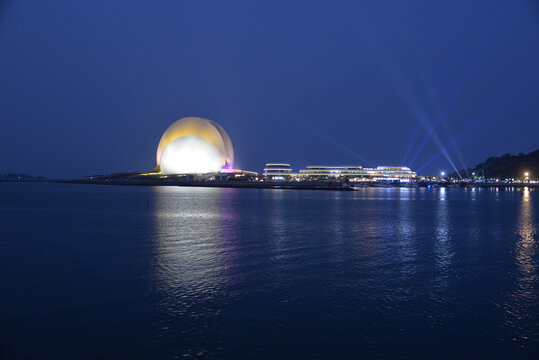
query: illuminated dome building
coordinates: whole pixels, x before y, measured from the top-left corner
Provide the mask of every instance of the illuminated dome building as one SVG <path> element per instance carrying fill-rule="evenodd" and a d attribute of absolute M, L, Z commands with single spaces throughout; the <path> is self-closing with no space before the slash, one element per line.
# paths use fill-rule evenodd
<path fill-rule="evenodd" d="M 185 117 L 175 122 L 169 126 L 162 136 L 159 143 L 156 156 L 157 168 L 163 175 L 180 174 L 195 174 L 216 173 L 233 168 L 234 154 L 230 138 L 223 128 L 213 121 L 196 117 Z"/>

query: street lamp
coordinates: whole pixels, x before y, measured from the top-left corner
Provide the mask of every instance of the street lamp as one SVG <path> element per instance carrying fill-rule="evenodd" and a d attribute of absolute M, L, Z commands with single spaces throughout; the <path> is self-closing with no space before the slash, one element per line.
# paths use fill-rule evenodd
<path fill-rule="evenodd" d="M 529 182 L 529 172 L 525 172 L 524 175 L 525 176 L 525 180 Z"/>
<path fill-rule="evenodd" d="M 441 173 L 442 178 L 443 177 L 445 176 L 445 172 L 443 170 Z"/>

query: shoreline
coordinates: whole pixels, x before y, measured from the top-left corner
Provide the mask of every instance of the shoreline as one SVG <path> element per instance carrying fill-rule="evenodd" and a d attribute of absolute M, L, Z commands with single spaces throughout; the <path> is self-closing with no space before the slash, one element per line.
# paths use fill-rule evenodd
<path fill-rule="evenodd" d="M 75 179 L 66 180 L 50 179 L 20 179 L 16 180 L 0 180 L 0 183 L 56 183 L 77 184 L 100 185 L 129 186 L 169 186 L 192 187 L 236 188 L 255 189 L 275 189 L 308 190 L 355 191 L 367 188 L 408 188 L 431 187 L 470 188 L 499 188 L 503 189 L 514 188 L 528 188 L 532 189 L 539 188 L 539 183 L 511 183 L 507 184 L 501 183 L 441 183 L 418 183 L 411 185 L 402 186 L 391 184 L 379 184 L 359 183 L 353 184 L 342 182 L 331 182 L 309 181 L 300 182 L 282 181 L 267 181 L 263 182 L 253 181 L 189 181 L 167 180 L 147 180 L 121 179 L 97 180 Z"/>
<path fill-rule="evenodd" d="M 58 180 L 57 183 L 89 184 L 102 185 L 131 186 L 169 186 L 192 187 L 238 188 L 265 189 L 280 189 L 303 190 L 323 190 L 346 191 L 351 191 L 355 190 L 346 183 L 336 182 L 306 182 L 302 183 L 294 182 L 259 182 L 247 181 L 243 182 L 237 181 L 183 181 L 161 180 L 159 181 L 151 180 L 65 180 Z"/>

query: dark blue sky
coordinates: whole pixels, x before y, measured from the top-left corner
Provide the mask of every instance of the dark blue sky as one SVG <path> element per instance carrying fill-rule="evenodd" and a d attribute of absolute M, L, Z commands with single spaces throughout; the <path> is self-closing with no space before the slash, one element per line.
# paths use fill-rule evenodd
<path fill-rule="evenodd" d="M 539 7 L 536 0 L 498 1 L 256 1 L 11 1 L 1 0 L 0 11 L 0 173 L 11 171 L 51 177 L 72 177 L 98 173 L 145 170 L 155 167 L 155 153 L 160 136 L 170 123 L 184 116 L 199 116 L 215 120 L 227 130 L 235 148 L 237 167 L 259 171 L 267 161 L 290 161 L 295 169 L 312 164 L 400 165 L 412 163 L 412 169 L 434 174 L 451 170 L 450 159 L 456 167 L 471 166 L 492 155 L 531 151 L 539 148 Z"/>

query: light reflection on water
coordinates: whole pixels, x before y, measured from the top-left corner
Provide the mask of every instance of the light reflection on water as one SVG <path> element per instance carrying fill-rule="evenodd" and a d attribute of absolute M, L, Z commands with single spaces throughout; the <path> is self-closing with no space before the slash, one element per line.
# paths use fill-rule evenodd
<path fill-rule="evenodd" d="M 271 208 L 269 216 L 269 220 L 271 221 L 271 229 L 274 240 L 272 243 L 277 251 L 278 255 L 277 259 L 288 255 L 282 251 L 285 247 L 288 239 L 289 227 L 293 221 L 290 217 L 291 214 L 287 214 L 287 208 L 282 205 L 281 201 L 286 201 L 284 197 L 286 190 L 275 189 L 271 190 L 272 194 L 271 201 Z"/>
<path fill-rule="evenodd" d="M 386 327 L 382 318 L 401 329 L 407 329 L 409 320 L 430 327 L 434 337 L 444 333 L 444 327 L 459 327 L 453 321 L 461 316 L 453 304 L 468 305 L 463 298 L 475 295 L 457 289 L 469 287 L 463 281 L 486 278 L 485 270 L 493 266 L 485 256 L 492 246 L 501 252 L 506 229 L 499 221 L 490 222 L 487 211 L 498 220 L 505 215 L 502 204 L 509 205 L 518 192 L 507 194 L 474 189 L 459 190 L 437 189 L 366 189 L 360 192 L 298 192 L 283 190 L 248 190 L 162 187 L 154 189 L 153 215 L 155 231 L 155 287 L 160 296 L 160 304 L 167 313 L 181 320 L 187 333 L 201 334 L 209 331 L 204 329 L 217 321 L 232 320 L 255 332 L 265 327 L 313 327 L 317 324 L 332 327 L 335 321 L 346 324 L 350 315 L 356 321 L 369 323 L 369 331 L 380 332 Z M 520 237 L 515 246 L 515 261 L 518 267 L 516 287 L 503 306 L 508 327 L 515 328 L 514 336 L 520 341 L 537 335 L 537 329 L 530 325 L 530 314 L 537 299 L 537 276 L 534 214 L 529 193 L 523 193 L 517 226 Z M 365 335 L 364 330 L 352 327 L 349 336 L 334 328 L 327 338 Z M 409 319 L 400 309 L 425 316 L 425 320 Z M 265 306 L 271 306 L 272 316 L 264 316 Z M 318 310 L 334 306 L 338 309 L 325 313 Z M 226 330 L 220 329 L 218 338 L 226 338 Z M 245 332 L 231 325 L 231 333 Z M 482 298 L 481 304 L 496 303 Z M 303 309 L 317 309 L 315 313 Z M 468 315 L 477 310 L 468 309 Z"/>
<path fill-rule="evenodd" d="M 434 237 L 434 251 L 436 271 L 433 280 L 433 291 L 432 296 L 439 301 L 445 302 L 450 300 L 445 290 L 451 284 L 452 280 L 451 267 L 454 254 L 452 247 L 451 226 L 449 212 L 446 189 L 442 187 L 439 192 L 439 196 L 436 204 L 434 224 L 435 222 Z"/>
<path fill-rule="evenodd" d="M 535 329 L 523 324 L 527 324 L 532 317 L 533 305 L 536 307 L 538 299 L 537 283 L 538 277 L 538 271 L 536 253 L 537 244 L 535 238 L 537 234 L 537 225 L 535 221 L 534 214 L 533 204 L 530 198 L 530 193 L 527 188 L 523 190 L 520 206 L 520 211 L 516 230 L 518 237 L 514 250 L 516 268 L 515 277 L 515 289 L 509 296 L 505 304 L 507 326 L 514 328 L 518 332 L 512 340 L 520 344 L 522 347 L 531 340 L 537 341 L 539 334 L 539 328 L 535 326 Z M 539 322 L 535 324 L 539 327 Z"/>
<path fill-rule="evenodd" d="M 213 358 L 426 358 L 438 359 L 483 358 L 535 358 L 539 348 L 539 254 L 537 240 L 539 193 L 514 189 L 399 189 L 367 188 L 353 192 L 302 191 L 157 187 L 136 187 L 25 183 L 0 185 L 0 358 L 170 358 L 187 356 Z"/>
<path fill-rule="evenodd" d="M 399 191 L 400 195 L 398 204 L 397 219 L 397 235 L 399 250 L 399 258 L 403 265 L 402 269 L 402 273 L 407 279 L 417 271 L 417 264 L 415 261 L 417 257 L 416 240 L 416 228 L 414 220 L 413 222 L 414 212 L 413 201 L 408 201 L 412 195 L 410 189 L 404 188 Z"/>
<path fill-rule="evenodd" d="M 173 187 L 154 187 L 154 214 L 156 250 L 156 287 L 166 294 L 164 306 L 173 314 L 180 315 L 192 311 L 192 316 L 201 313 L 200 309 L 190 310 L 196 299 L 203 300 L 210 298 L 223 289 L 226 281 L 227 268 L 233 267 L 234 247 L 233 243 L 234 235 L 230 233 L 231 229 L 230 222 L 235 221 L 237 215 L 232 212 L 234 208 L 226 205 L 230 198 L 228 192 L 217 189 L 204 188 L 189 189 Z M 204 315 L 211 316 L 213 311 L 207 308 Z"/>

